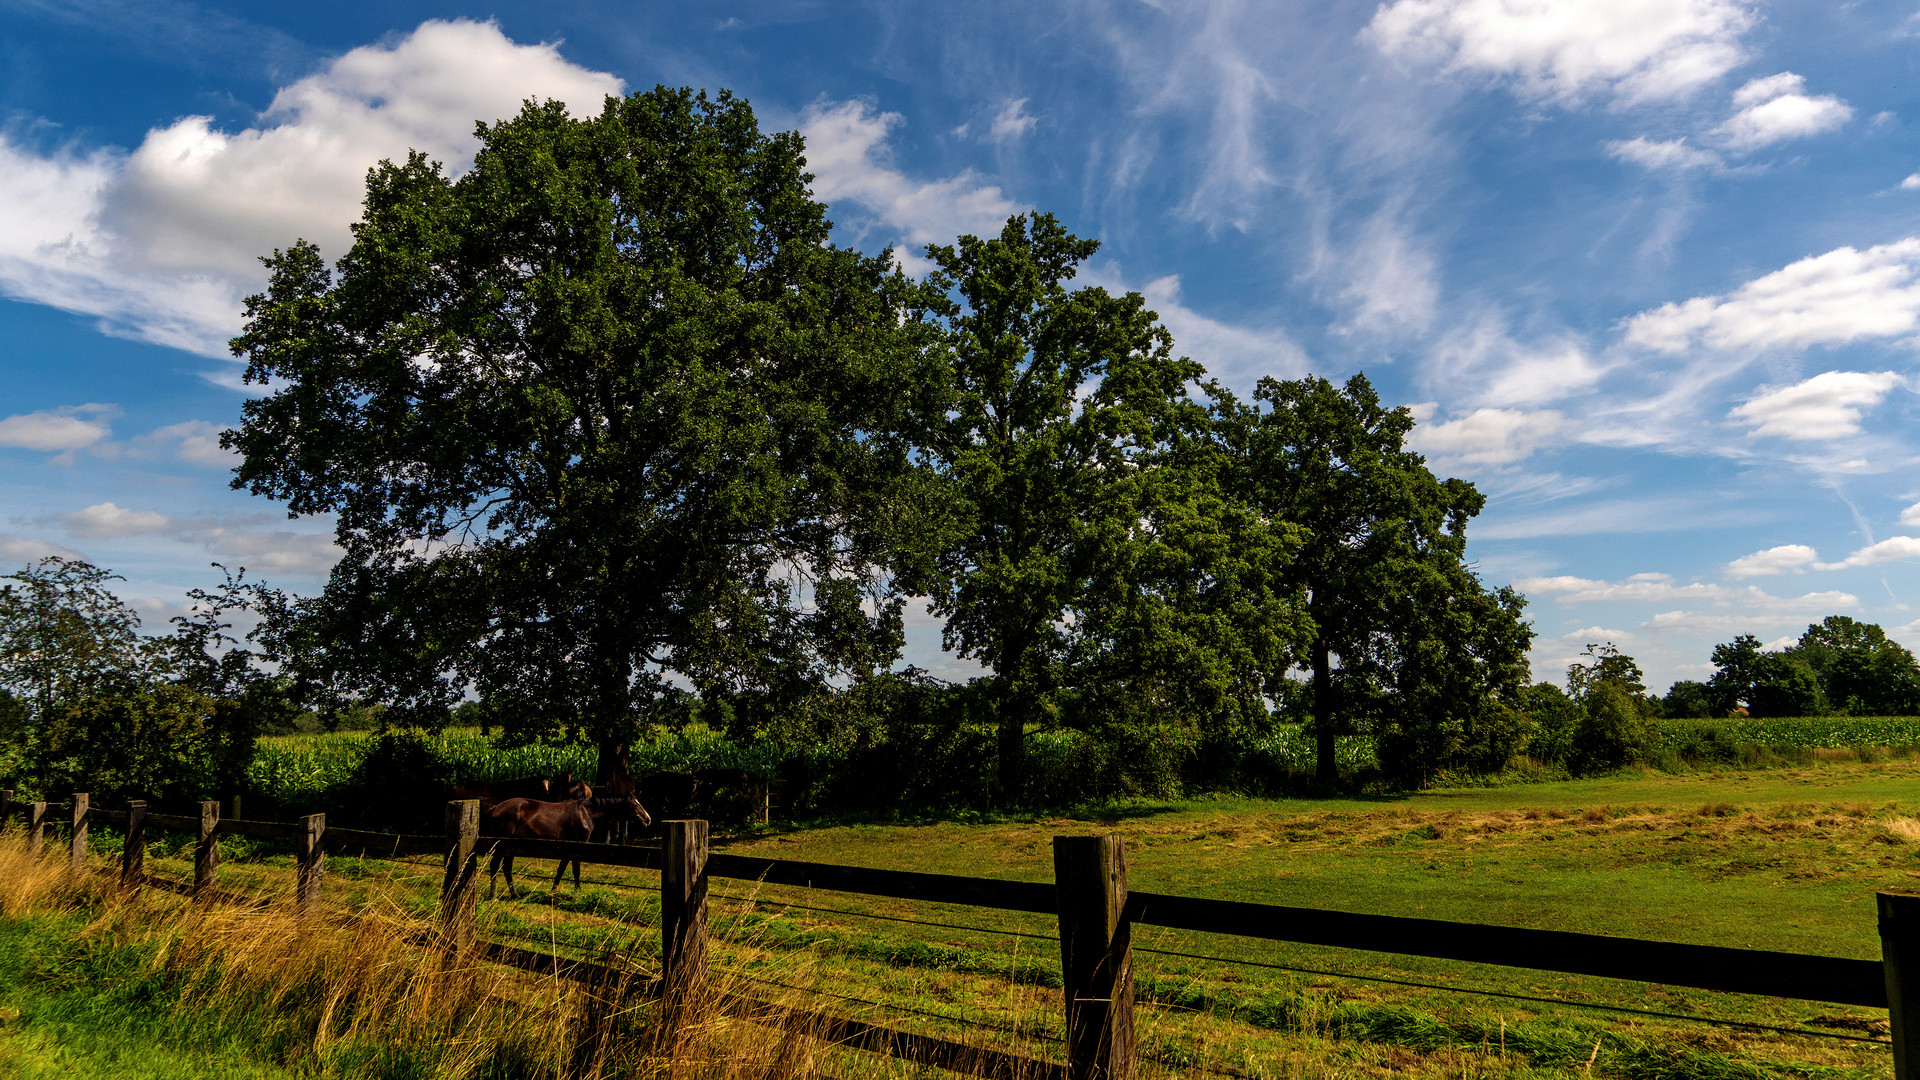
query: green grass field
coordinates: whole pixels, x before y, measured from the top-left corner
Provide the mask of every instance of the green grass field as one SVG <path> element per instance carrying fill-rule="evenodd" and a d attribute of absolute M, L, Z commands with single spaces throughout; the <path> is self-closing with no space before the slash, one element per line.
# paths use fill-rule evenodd
<path fill-rule="evenodd" d="M 982 823 L 757 827 L 717 838 L 724 850 L 814 861 L 1050 881 L 1052 836 L 1112 830 L 1126 838 L 1132 885 L 1139 890 L 1863 958 L 1877 956 L 1873 893 L 1920 885 L 1920 762 L 1892 761 L 1683 775 L 1635 774 L 1584 781 L 1434 791 L 1382 799 L 1137 801 L 1079 814 Z M 1155 1073 L 1260 1077 L 1424 1075 L 1688 1077 L 1887 1076 L 1885 1046 L 1479 996 L 1472 990 L 1746 1021 L 1841 1035 L 1885 1038 L 1884 1013 L 1140 927 L 1135 936 L 1142 1041 Z M 712 913 L 718 970 L 793 987 L 814 1005 L 1046 1056 L 1058 1049 L 1058 961 L 1049 918 L 715 881 Z M 522 899 L 482 901 L 479 917 L 491 937 L 577 956 L 617 951 L 645 967 L 657 952 L 656 875 L 589 866 L 584 890 L 548 891 L 551 863 L 521 861 Z M 405 863 L 335 857 L 329 861 L 329 903 L 428 920 L 441 871 L 431 858 Z M 266 892 L 287 887 L 287 858 L 264 850 L 223 866 L 223 885 Z M 45 1046 L 61 1029 L 33 1023 L 9 1031 L 0 1047 Z M 186 875 L 185 860 L 155 856 L 152 869 Z"/>

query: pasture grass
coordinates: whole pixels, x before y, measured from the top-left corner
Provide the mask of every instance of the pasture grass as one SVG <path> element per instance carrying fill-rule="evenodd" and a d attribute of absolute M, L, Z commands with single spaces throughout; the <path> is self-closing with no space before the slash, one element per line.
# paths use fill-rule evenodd
<path fill-rule="evenodd" d="M 1831 761 L 1802 768 L 1619 776 L 1563 783 L 1439 790 L 1389 798 L 1138 801 L 995 821 L 745 829 L 716 843 L 738 854 L 1049 881 L 1053 835 L 1113 830 L 1126 838 L 1132 887 L 1152 891 L 1835 955 L 1876 957 L 1873 892 L 1920 885 L 1920 762 Z M 1884 1012 L 1136 927 L 1139 1028 L 1146 1075 L 1281 1077 L 1623 1077 L 1629 1080 L 1888 1076 L 1886 1047 L 1470 995 L 1474 989 L 1885 1038 Z M 1044 917 L 715 880 L 710 896 L 715 971 L 759 996 L 786 994 L 796 1003 L 1040 1056 L 1057 1057 L 1060 1015 L 1056 926 Z M 487 937 L 584 959 L 618 953 L 646 969 L 658 954 L 657 874 L 590 865 L 583 890 L 550 891 L 551 863 L 520 860 L 521 899 L 481 901 L 477 916 Z M 111 1052 L 114 1038 L 197 1048 L 214 1069 L 224 1053 L 314 1075 L 367 1075 L 381 1047 L 418 1047 L 419 1031 L 396 1005 L 391 1030 L 369 1023 L 355 1039 L 316 1039 L 318 1012 L 307 1002 L 256 1042 L 220 1042 L 230 1026 L 157 1033 L 104 1021 L 68 1039 L 51 1013 L 0 1027 L 0 1054 Z M 347 916 L 394 928 L 431 926 L 438 864 L 332 857 L 328 861 L 327 904 Z M 0 865 L 0 924 L 40 918 L 46 940 L 104 940 L 137 921 L 97 895 L 21 915 L 6 905 L 10 866 Z M 222 888 L 271 894 L 291 881 L 287 856 L 261 844 L 223 863 Z M 806 1067 L 839 1078 L 906 1075 L 914 1069 L 870 1055 L 814 1047 Z M 67 1001 L 87 983 L 29 974 L 4 983 Z M 526 997 L 538 981 L 502 971 L 499 995 Z M 190 873 L 179 851 L 149 860 L 156 873 Z M 424 1075 L 486 1075 L 436 1058 Z M 380 955 L 425 980 L 434 977 L 397 953 Z M 727 1054 L 779 1053 L 765 1038 Z M 147 934 L 173 917 L 157 898 Z M 735 1066 L 709 1063 L 694 1072 L 719 1076 Z M 243 956 L 264 935 L 238 934 Z M 565 1024 L 547 1020 L 549 1037 L 567 1039 Z M 187 992 L 164 989 L 176 1014 Z"/>

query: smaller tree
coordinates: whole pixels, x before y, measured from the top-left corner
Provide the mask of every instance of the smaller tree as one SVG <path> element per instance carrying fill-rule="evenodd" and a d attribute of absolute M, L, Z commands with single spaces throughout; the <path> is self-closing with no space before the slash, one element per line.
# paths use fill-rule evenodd
<path fill-rule="evenodd" d="M 1723 716 L 1742 706 L 1753 717 L 1772 717 L 1818 715 L 1826 710 L 1817 675 L 1804 659 L 1791 653 L 1763 652 L 1757 637 L 1747 634 L 1715 647 L 1710 657 L 1718 669 L 1708 683 L 1716 712 Z"/>
<path fill-rule="evenodd" d="M 1711 688 L 1705 683 L 1697 681 L 1681 680 L 1673 683 L 1662 701 L 1662 715 L 1669 718 L 1682 719 L 1704 719 L 1716 716 Z"/>
<path fill-rule="evenodd" d="M 0 655 L 0 687 L 22 699 L 31 713 L 30 723 L 43 723 L 60 705 L 111 688 L 122 688 L 142 681 L 143 660 L 138 636 L 139 616 L 110 591 L 107 582 L 125 579 L 83 560 L 49 556 L 18 572 L 0 577 Z"/>
<path fill-rule="evenodd" d="M 1566 672 L 1570 698 L 1580 707 L 1568 739 L 1566 763 L 1576 775 L 1614 770 L 1642 756 L 1652 739 L 1651 700 L 1645 693 L 1644 678 L 1633 657 L 1623 654 L 1612 642 L 1587 645 L 1588 661 L 1571 664 Z"/>
<path fill-rule="evenodd" d="M 1883 629 L 1876 624 L 1859 622 L 1847 616 L 1835 615 L 1809 626 L 1790 653 L 1814 672 L 1826 702 L 1835 709 L 1857 715 L 1912 715 L 1920 712 L 1920 667 L 1909 650 L 1887 638 Z"/>

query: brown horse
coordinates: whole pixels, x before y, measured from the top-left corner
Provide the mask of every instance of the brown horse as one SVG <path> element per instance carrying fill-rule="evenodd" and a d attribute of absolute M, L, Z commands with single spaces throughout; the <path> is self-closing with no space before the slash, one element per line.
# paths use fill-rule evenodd
<path fill-rule="evenodd" d="M 498 804 L 486 812 L 483 822 L 488 835 L 510 838 L 588 841 L 597 826 L 609 820 L 635 820 L 644 828 L 652 820 L 636 798 L 630 795 L 595 798 L 584 784 L 577 784 L 576 790 L 584 788 L 587 794 L 562 802 L 549 802 L 526 799 L 509 799 Z M 505 872 L 510 898 L 517 896 L 512 875 L 514 857 L 495 847 L 489 866 L 489 898 L 494 897 L 496 886 L 495 874 Z M 561 860 L 556 868 L 553 887 L 556 892 L 568 862 L 572 863 L 575 888 L 580 889 L 580 860 Z"/>

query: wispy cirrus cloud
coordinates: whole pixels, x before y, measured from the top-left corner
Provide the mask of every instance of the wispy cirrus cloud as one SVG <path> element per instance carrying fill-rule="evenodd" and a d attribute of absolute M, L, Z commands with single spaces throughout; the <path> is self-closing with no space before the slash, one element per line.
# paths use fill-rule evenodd
<path fill-rule="evenodd" d="M 928 244 L 948 244 L 961 234 L 996 236 L 1008 217 L 1028 209 L 970 168 L 952 176 L 933 180 L 913 179 L 896 163 L 889 139 L 906 121 L 900 114 L 880 111 L 867 101 L 821 101 L 810 104 L 802 114 L 800 130 L 806 141 L 809 170 L 815 174 L 814 194 L 839 209 L 858 206 L 866 220 L 850 220 L 844 211 L 836 215 L 836 223 L 857 233 L 878 234 L 881 241 L 896 246 L 896 256 L 911 268 L 925 269 L 918 251 Z"/>

